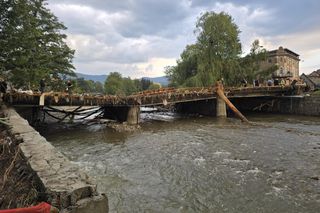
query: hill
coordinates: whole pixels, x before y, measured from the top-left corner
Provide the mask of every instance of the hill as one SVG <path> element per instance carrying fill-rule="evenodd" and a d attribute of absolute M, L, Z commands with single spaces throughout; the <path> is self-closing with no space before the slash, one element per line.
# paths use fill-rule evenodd
<path fill-rule="evenodd" d="M 76 73 L 77 77 L 80 78 L 84 78 L 86 80 L 98 81 L 102 83 L 104 83 L 107 77 L 107 75 L 92 75 L 88 74 Z M 148 77 L 142 77 L 148 79 L 154 82 L 159 83 L 164 86 L 167 86 L 169 82 L 167 77 L 166 76 L 163 76 L 159 77 L 152 77 L 154 78 Z"/>
<path fill-rule="evenodd" d="M 107 77 L 107 75 L 93 75 L 78 73 L 76 73 L 77 77 L 80 78 L 84 78 L 86 80 L 98 81 L 102 83 L 104 83 Z"/>
<path fill-rule="evenodd" d="M 169 81 L 167 77 L 166 76 L 162 76 L 160 77 L 154 77 L 152 78 L 148 77 L 144 77 L 142 78 L 148 79 L 156 83 L 160 83 L 161 85 L 166 86 L 169 84 Z"/>

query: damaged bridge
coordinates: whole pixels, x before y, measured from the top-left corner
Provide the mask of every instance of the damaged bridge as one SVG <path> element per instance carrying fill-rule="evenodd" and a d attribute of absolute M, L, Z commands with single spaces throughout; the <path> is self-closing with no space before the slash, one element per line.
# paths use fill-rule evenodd
<path fill-rule="evenodd" d="M 71 94 L 55 92 L 43 93 L 44 94 L 36 93 L 32 94 L 17 92 L 7 93 L 4 98 L 5 102 L 14 106 L 25 107 L 32 107 L 34 111 L 45 109 L 46 114 L 54 117 L 52 112 L 57 111 L 64 112 L 66 117 L 84 114 L 83 118 L 88 117 L 97 112 L 105 118 L 113 119 L 122 122 L 126 121 L 130 124 L 135 124 L 139 123 L 140 107 L 151 107 L 173 105 L 179 110 L 186 110 L 190 105 L 205 102 L 210 102 L 215 101 L 215 107 L 210 104 L 205 106 L 207 110 L 198 108 L 199 110 L 208 111 L 216 110 L 216 116 L 226 116 L 226 107 L 224 101 L 221 101 L 217 92 L 217 87 L 203 87 L 201 88 L 185 88 L 181 89 L 167 88 L 145 91 L 128 96 L 101 95 L 85 94 Z M 301 93 L 305 86 L 295 86 L 294 88 L 290 86 L 247 87 L 231 88 L 224 88 L 223 93 L 228 99 L 239 100 L 251 97 L 281 97 Z M 76 108 L 72 112 L 54 108 L 58 106 L 72 106 Z M 56 118 L 60 120 L 61 118 Z"/>

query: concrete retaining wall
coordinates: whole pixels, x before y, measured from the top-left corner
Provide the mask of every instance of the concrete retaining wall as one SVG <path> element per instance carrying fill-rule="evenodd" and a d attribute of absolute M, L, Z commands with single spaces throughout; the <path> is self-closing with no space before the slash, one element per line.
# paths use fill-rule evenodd
<path fill-rule="evenodd" d="M 28 163 L 33 171 L 37 174 L 45 189 L 47 201 L 64 212 L 79 212 L 83 213 L 88 212 L 108 212 L 108 201 L 106 196 L 97 192 L 96 187 L 85 173 L 81 171 L 77 166 L 73 164 L 61 153 L 56 150 L 50 143 L 28 124 L 28 122 L 24 119 L 12 108 L 4 109 L 4 110 L 12 127 L 10 130 L 11 135 L 21 142 L 19 146 Z"/>
<path fill-rule="evenodd" d="M 251 98 L 231 99 L 232 103 L 242 112 L 248 111 L 265 112 L 269 112 L 286 114 L 305 115 L 320 116 L 320 97 L 308 96 L 295 96 L 291 97 L 269 97 Z"/>
<path fill-rule="evenodd" d="M 302 98 L 289 97 L 287 98 L 279 98 L 278 103 L 274 106 L 273 110 L 282 113 L 286 113 L 304 115 L 320 116 L 320 98 L 318 95 L 317 97 L 311 96 L 306 96 Z"/>
<path fill-rule="evenodd" d="M 320 96 L 301 96 L 283 97 L 251 97 L 233 98 L 229 100 L 242 112 L 267 112 L 287 114 L 304 115 L 320 116 Z M 177 113 L 194 114 L 199 114 L 209 116 L 216 116 L 216 100 L 215 99 L 211 100 L 208 100 L 192 102 L 178 103 L 174 106 Z M 233 113 L 228 110 L 229 115 Z"/>

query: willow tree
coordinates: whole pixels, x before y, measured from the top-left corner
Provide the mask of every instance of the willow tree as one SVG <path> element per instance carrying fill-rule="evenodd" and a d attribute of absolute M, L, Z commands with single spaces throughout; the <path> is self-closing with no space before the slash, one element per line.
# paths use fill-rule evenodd
<path fill-rule="evenodd" d="M 197 43 L 199 50 L 198 72 L 197 77 L 203 86 L 208 86 L 213 84 L 217 79 L 223 78 L 227 84 L 234 84 L 237 78 L 240 69 L 239 62 L 241 51 L 241 45 L 239 37 L 240 31 L 230 15 L 223 12 L 219 13 L 211 12 L 205 12 L 198 20 L 196 24 L 197 39 Z"/>
<path fill-rule="evenodd" d="M 181 54 L 176 66 L 172 66 L 166 67 L 165 73 L 168 76 L 171 83 L 171 86 L 197 86 L 197 84 L 195 76 L 197 75 L 199 56 L 199 50 L 198 45 L 194 44 L 192 45 L 187 45 L 185 49 Z"/>
<path fill-rule="evenodd" d="M 69 48 L 65 42 L 66 35 L 61 32 L 66 28 L 48 8 L 47 10 L 45 0 L 2 0 L 0 3 L 0 44 L 1 49 L 0 54 L 0 70 L 2 74 L 8 75 L 9 79 L 17 86 L 37 87 L 38 83 L 41 78 L 49 78 L 49 76 L 61 77 L 63 75 L 74 75 L 72 62 L 74 51 Z"/>
<path fill-rule="evenodd" d="M 196 25 L 197 43 L 187 46 L 177 61 L 177 65 L 166 68 L 166 73 L 170 80 L 172 86 L 209 86 L 214 84 L 219 79 L 223 78 L 227 84 L 232 85 L 239 81 L 241 75 L 240 62 L 241 46 L 239 36 L 240 31 L 230 15 L 224 13 L 206 12 L 197 20 Z"/>

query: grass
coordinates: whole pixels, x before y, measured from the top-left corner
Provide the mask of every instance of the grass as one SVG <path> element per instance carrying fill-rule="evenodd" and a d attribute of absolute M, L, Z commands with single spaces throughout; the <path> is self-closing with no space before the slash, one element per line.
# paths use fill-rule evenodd
<path fill-rule="evenodd" d="M 312 93 L 310 94 L 313 96 L 320 96 L 320 90 L 317 90 Z"/>

